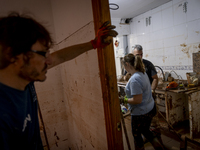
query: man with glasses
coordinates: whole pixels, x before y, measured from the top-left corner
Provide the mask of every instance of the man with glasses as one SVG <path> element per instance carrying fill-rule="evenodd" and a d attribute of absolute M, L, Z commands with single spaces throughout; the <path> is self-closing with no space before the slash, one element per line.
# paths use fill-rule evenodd
<path fill-rule="evenodd" d="M 26 16 L 22 16 L 17 13 L 13 13 L 8 16 L 0 18 L 0 103 L 0 149 L 5 150 L 11 150 L 15 149 L 26 150 L 39 150 L 43 149 L 40 134 L 37 110 L 37 98 L 34 86 L 34 81 L 45 81 L 47 70 L 57 65 L 72 59 L 87 51 L 98 48 L 103 48 L 111 43 L 111 40 L 107 40 L 108 36 L 114 37 L 117 36 L 117 32 L 112 29 L 116 28 L 107 22 L 103 24 L 94 40 L 84 43 L 64 48 L 50 54 L 49 50 L 53 43 L 49 33 L 43 26 L 33 19 Z"/>

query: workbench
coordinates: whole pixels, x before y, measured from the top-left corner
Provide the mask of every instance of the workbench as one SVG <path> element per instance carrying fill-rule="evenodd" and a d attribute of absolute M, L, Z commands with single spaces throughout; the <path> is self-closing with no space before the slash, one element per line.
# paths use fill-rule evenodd
<path fill-rule="evenodd" d="M 172 126 L 181 125 L 181 123 L 186 123 L 188 120 L 188 125 L 185 126 L 185 131 L 182 131 L 185 135 L 192 139 L 197 138 L 199 138 L 200 132 L 200 87 L 194 87 L 196 88 L 186 89 L 167 90 L 157 89 L 155 90 L 156 96 L 156 100 L 158 107 L 160 111 L 166 113 L 166 119 Z M 189 131 L 189 133 L 186 132 Z"/>
<path fill-rule="evenodd" d="M 200 138 L 200 87 L 193 87 L 195 88 L 185 89 L 180 89 L 166 90 L 165 88 L 161 89 L 157 89 L 155 90 L 156 96 L 156 101 L 160 112 L 164 113 L 167 121 L 169 123 L 173 126 L 182 125 L 183 127 L 181 130 L 180 134 L 184 134 L 186 136 L 191 139 L 198 138 Z M 120 92 L 122 91 L 123 88 L 125 88 L 127 81 L 122 81 L 124 82 L 118 82 L 118 88 L 121 89 Z M 184 123 L 188 123 L 185 126 Z"/>

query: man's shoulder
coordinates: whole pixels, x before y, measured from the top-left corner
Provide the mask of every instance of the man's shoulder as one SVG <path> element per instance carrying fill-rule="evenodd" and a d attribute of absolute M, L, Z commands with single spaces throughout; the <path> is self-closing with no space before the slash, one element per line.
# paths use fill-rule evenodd
<path fill-rule="evenodd" d="M 144 64 L 152 64 L 152 65 L 154 64 L 150 61 L 145 59 L 142 59 Z"/>

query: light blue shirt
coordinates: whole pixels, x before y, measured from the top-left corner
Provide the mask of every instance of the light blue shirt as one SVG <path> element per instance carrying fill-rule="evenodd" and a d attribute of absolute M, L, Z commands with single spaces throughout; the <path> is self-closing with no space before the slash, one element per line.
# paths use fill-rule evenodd
<path fill-rule="evenodd" d="M 149 79 L 146 73 L 144 74 L 141 72 L 137 72 L 133 74 L 126 85 L 125 90 L 126 96 L 129 98 L 135 97 L 133 96 L 136 95 L 142 94 L 142 102 L 139 104 L 134 104 L 136 105 L 130 104 L 128 104 L 129 108 L 130 112 L 131 110 L 131 115 L 142 115 L 146 114 L 152 110 L 154 106 L 154 100 L 152 96 L 151 87 Z"/>

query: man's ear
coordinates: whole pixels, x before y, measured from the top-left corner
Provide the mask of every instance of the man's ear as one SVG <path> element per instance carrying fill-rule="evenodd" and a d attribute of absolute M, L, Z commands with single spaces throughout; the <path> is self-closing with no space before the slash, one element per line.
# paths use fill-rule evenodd
<path fill-rule="evenodd" d="M 13 63 L 16 65 L 20 65 L 24 64 L 24 57 L 27 57 L 23 55 L 25 54 L 20 54 L 18 55 L 13 57 L 11 60 L 13 60 Z"/>
<path fill-rule="evenodd" d="M 17 62 L 17 60 L 19 60 L 21 56 L 20 55 L 14 56 L 12 54 L 12 50 L 9 46 L 4 52 L 4 55 L 6 59 L 8 62 L 13 63 Z"/>
<path fill-rule="evenodd" d="M 15 61 L 15 57 L 12 56 L 12 50 L 9 46 L 4 52 L 4 55 L 6 59 L 7 60 L 11 63 L 14 63 Z"/>
<path fill-rule="evenodd" d="M 17 60 L 15 59 L 17 58 L 13 57 L 11 59 L 10 57 L 10 62 L 13 63 Z"/>

